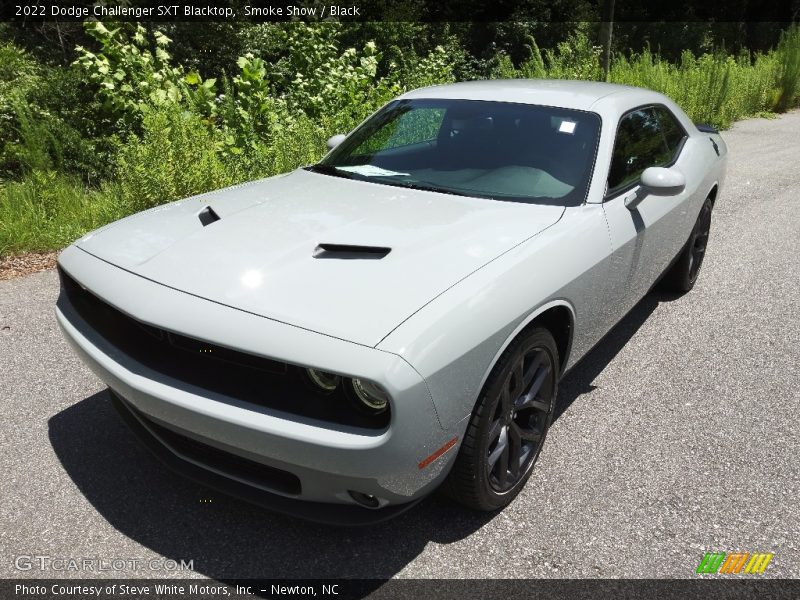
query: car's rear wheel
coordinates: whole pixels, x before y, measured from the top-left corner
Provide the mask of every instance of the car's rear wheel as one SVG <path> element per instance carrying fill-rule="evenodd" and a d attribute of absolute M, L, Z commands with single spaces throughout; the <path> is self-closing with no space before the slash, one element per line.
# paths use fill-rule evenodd
<path fill-rule="evenodd" d="M 513 342 L 500 358 L 484 387 L 484 391 L 474 410 L 456 461 L 442 490 L 453 499 L 471 508 L 487 511 L 499 509 L 510 503 L 526 483 L 541 450 L 553 417 L 557 392 L 559 359 L 555 341 L 548 330 L 537 327 L 525 332 Z"/>
<path fill-rule="evenodd" d="M 690 236 L 676 261 L 663 277 L 661 287 L 666 291 L 681 293 L 689 292 L 696 283 L 704 258 L 709 237 L 713 204 L 711 199 L 707 198 L 702 207 L 700 213 Z"/>

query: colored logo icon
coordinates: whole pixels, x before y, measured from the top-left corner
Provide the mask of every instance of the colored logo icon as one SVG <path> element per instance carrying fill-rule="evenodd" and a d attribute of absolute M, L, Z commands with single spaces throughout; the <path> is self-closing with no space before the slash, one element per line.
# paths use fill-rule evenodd
<path fill-rule="evenodd" d="M 737 553 L 714 552 L 706 553 L 696 569 L 696 573 L 713 574 L 762 574 L 774 556 L 774 553 Z"/>

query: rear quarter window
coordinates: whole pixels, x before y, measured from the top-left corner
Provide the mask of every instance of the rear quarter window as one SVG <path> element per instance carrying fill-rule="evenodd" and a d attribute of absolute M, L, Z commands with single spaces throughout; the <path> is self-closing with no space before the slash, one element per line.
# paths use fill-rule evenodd
<path fill-rule="evenodd" d="M 659 125 L 664 136 L 668 148 L 672 153 L 671 160 L 674 160 L 684 141 L 687 136 L 683 128 L 672 113 L 664 107 L 657 106 L 652 109 L 655 113 L 658 119 Z"/>

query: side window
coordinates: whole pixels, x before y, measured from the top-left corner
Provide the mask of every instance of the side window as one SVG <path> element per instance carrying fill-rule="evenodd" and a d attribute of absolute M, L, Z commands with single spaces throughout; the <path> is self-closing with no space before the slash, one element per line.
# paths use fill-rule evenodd
<path fill-rule="evenodd" d="M 652 109 L 656 114 L 660 127 L 662 131 L 668 148 L 671 154 L 670 161 L 674 158 L 675 154 L 686 136 L 685 132 L 677 120 L 671 112 L 664 107 L 657 106 Z"/>
<path fill-rule="evenodd" d="M 619 125 L 614 147 L 608 181 L 608 194 L 614 193 L 637 181 L 644 170 L 649 167 L 667 164 L 671 160 L 672 154 L 665 140 L 659 119 L 653 108 L 645 108 L 632 111 L 623 117 Z"/>

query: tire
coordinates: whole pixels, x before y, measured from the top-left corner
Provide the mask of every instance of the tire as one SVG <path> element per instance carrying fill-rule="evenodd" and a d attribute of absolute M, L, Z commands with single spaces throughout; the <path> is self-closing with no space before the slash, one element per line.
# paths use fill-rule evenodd
<path fill-rule="evenodd" d="M 555 341 L 549 331 L 539 326 L 522 333 L 506 350 L 496 364 L 475 407 L 454 465 L 443 486 L 442 491 L 454 500 L 470 508 L 483 511 L 493 511 L 507 506 L 525 485 L 537 460 L 552 421 L 557 393 L 559 358 Z"/>
<path fill-rule="evenodd" d="M 691 290 L 696 283 L 705 254 L 709 236 L 711 221 L 711 216 L 713 205 L 711 199 L 707 198 L 704 203 L 690 236 L 674 263 L 665 274 L 660 286 L 663 291 L 679 293 L 685 293 Z"/>

